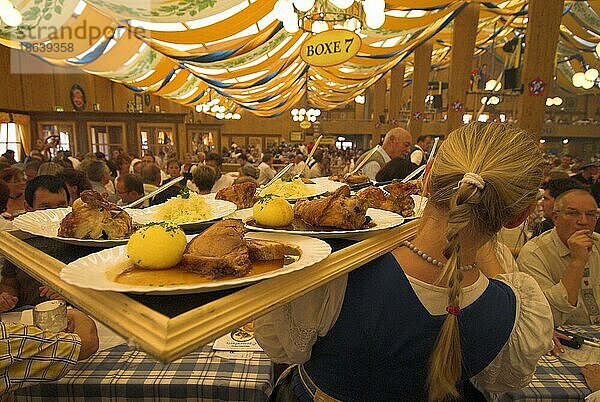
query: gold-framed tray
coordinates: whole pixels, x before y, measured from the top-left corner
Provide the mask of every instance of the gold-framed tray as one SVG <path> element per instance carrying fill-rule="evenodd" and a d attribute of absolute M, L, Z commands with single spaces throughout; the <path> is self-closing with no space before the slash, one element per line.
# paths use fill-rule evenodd
<path fill-rule="evenodd" d="M 414 221 L 399 226 L 334 252 L 327 258 L 313 265 L 291 273 L 264 280 L 242 288 L 187 296 L 155 296 L 131 295 L 122 293 L 81 288 L 64 282 L 59 276 L 65 264 L 16 237 L 20 232 L 0 232 L 0 252 L 9 260 L 40 282 L 54 289 L 73 305 L 86 312 L 141 349 L 162 362 L 171 362 L 260 316 L 293 300 L 393 249 L 403 240 L 410 240 L 416 232 L 419 222 Z M 178 308 L 178 312 L 173 314 L 162 312 L 161 307 L 168 301 Z M 199 302 L 196 297 L 214 296 Z M 191 303 L 178 307 L 192 297 Z"/>

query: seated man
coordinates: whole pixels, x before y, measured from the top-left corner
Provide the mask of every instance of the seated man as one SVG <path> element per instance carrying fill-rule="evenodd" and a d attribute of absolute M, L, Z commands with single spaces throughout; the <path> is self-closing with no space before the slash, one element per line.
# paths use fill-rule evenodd
<path fill-rule="evenodd" d="M 135 201 L 143 197 L 144 195 L 144 185 L 140 177 L 134 174 L 127 173 L 119 176 L 116 180 L 116 189 L 117 195 L 121 198 L 117 205 L 125 205 Z M 146 205 L 139 205 L 136 207 L 148 206 L 150 202 L 145 202 Z"/>
<path fill-rule="evenodd" d="M 532 275 L 537 281 L 544 292 L 552 310 L 555 325 L 568 324 L 600 324 L 600 308 L 598 302 L 600 298 L 600 235 L 593 232 L 599 215 L 597 203 L 588 191 L 576 189 L 566 192 L 557 197 L 552 215 L 555 227 L 526 243 L 521 250 L 517 261 L 521 270 Z"/>
<path fill-rule="evenodd" d="M 58 298 L 57 294 L 31 277 L 11 263 L 5 259 L 2 269 L 0 284 L 0 312 L 4 312 L 16 307 L 37 304 L 50 298 Z M 42 175 L 34 178 L 27 183 L 25 190 L 26 209 L 30 211 L 54 208 L 65 207 L 69 206 L 69 194 L 65 184 L 61 179 L 55 176 Z M 25 241 L 35 246 L 45 243 L 50 245 L 54 248 L 59 247 L 64 247 L 63 243 L 58 243 L 53 240 L 44 238 L 32 238 Z M 73 251 L 73 260 L 89 253 L 85 248 L 70 245 L 65 248 L 64 254 L 68 254 Z"/>
<path fill-rule="evenodd" d="M 40 382 L 56 380 L 64 376 L 77 360 L 84 360 L 97 351 L 99 344 L 96 326 L 93 320 L 78 310 L 72 309 L 67 312 L 69 324 L 65 332 L 56 333 L 45 331 L 33 326 L 18 323 L 0 322 L 0 400 L 4 400 L 9 392 Z"/>
<path fill-rule="evenodd" d="M 544 232 L 553 228 L 554 224 L 552 221 L 552 215 L 554 208 L 555 199 L 564 192 L 574 189 L 584 189 L 584 187 L 577 181 L 570 179 L 554 179 L 542 184 L 543 194 L 541 202 L 542 206 L 544 220 L 533 230 L 532 238 L 539 235 Z"/>

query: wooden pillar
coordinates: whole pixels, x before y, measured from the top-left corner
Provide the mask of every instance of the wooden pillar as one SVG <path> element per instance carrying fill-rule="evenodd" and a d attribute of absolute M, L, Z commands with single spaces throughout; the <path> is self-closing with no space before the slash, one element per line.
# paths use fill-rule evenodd
<path fill-rule="evenodd" d="M 382 132 L 386 122 L 385 111 L 385 100 L 387 88 L 387 83 L 386 76 L 382 75 L 380 79 L 372 86 L 372 111 L 373 133 L 371 143 L 371 147 L 379 144 Z"/>
<path fill-rule="evenodd" d="M 390 97 L 389 110 L 389 118 L 398 121 L 400 120 L 400 111 L 402 107 L 402 95 L 404 83 L 405 67 L 405 63 L 400 63 L 392 68 L 391 73 Z"/>
<path fill-rule="evenodd" d="M 529 4 L 525 51 L 521 74 L 521 82 L 523 86 L 523 93 L 520 98 L 518 118 L 519 126 L 524 129 L 529 131 L 534 138 L 539 138 L 543 126 L 545 107 L 545 101 L 553 79 L 559 29 L 564 4 L 562 0 L 547 1 L 543 0 L 530 0 Z M 530 94 L 528 87 L 529 83 L 539 77 L 546 85 L 543 94 L 535 96 Z"/>
<path fill-rule="evenodd" d="M 452 102 L 459 101 L 465 105 L 469 86 L 469 78 L 473 63 L 473 57 L 478 24 L 480 7 L 479 3 L 468 3 L 454 20 L 452 42 L 450 72 L 448 92 L 448 104 L 447 133 L 453 130 L 463 124 L 462 118 L 464 110 L 455 111 L 451 106 Z"/>
<path fill-rule="evenodd" d="M 425 98 L 428 92 L 428 86 L 431 67 L 431 59 L 433 47 L 432 42 L 425 42 L 416 49 L 414 55 L 414 64 L 411 101 L 411 114 L 409 119 L 408 130 L 412 135 L 414 140 L 421 134 L 425 108 Z"/>

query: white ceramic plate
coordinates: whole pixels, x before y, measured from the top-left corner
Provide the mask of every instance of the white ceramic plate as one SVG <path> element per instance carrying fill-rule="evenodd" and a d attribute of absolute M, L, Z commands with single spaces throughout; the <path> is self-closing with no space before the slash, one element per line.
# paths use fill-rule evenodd
<path fill-rule="evenodd" d="M 288 230 L 273 228 L 266 228 L 255 226 L 245 223 L 245 227 L 250 230 L 263 232 L 291 234 L 310 236 L 320 238 L 339 238 L 354 239 L 356 238 L 363 239 L 370 235 L 382 230 L 390 229 L 404 223 L 404 218 L 398 214 L 388 211 L 372 208 L 367 209 L 367 215 L 371 217 L 376 226 L 364 229 L 350 230 L 339 229 L 326 231 L 296 230 Z M 237 211 L 231 218 L 237 217 L 245 221 L 252 217 L 252 209 Z"/>
<path fill-rule="evenodd" d="M 311 193 L 308 195 L 293 197 L 287 197 L 286 200 L 292 202 L 305 198 L 310 198 L 318 196 L 323 194 L 327 192 L 328 190 L 320 187 L 316 184 L 306 184 L 306 187 L 310 189 Z M 261 188 L 259 194 L 260 196 L 264 195 L 269 194 L 269 192 L 264 190 L 268 189 L 266 188 Z"/>
<path fill-rule="evenodd" d="M 185 231 L 191 231 L 204 229 L 206 227 L 206 223 L 220 219 L 234 212 L 237 208 L 235 204 L 231 202 L 223 200 L 218 200 L 205 197 L 205 201 L 212 208 L 212 216 L 208 219 L 184 223 L 178 225 Z M 162 219 L 157 218 L 157 210 L 163 204 L 141 209 L 125 209 L 131 216 L 134 222 L 138 224 L 146 224 L 151 222 L 162 221 Z"/>
<path fill-rule="evenodd" d="M 243 286 L 251 283 L 285 274 L 310 266 L 326 258 L 331 252 L 330 246 L 321 240 L 303 236 L 265 233 L 247 233 L 246 238 L 270 240 L 297 246 L 301 251 L 301 257 L 296 261 L 279 269 L 253 276 L 231 279 L 216 280 L 209 282 L 158 287 L 154 286 L 141 286 L 120 284 L 114 281 L 115 269 L 120 272 L 130 266 L 127 256 L 126 246 L 120 246 L 100 251 L 79 259 L 67 265 L 61 272 L 60 277 L 66 282 L 80 287 L 98 290 L 134 293 L 175 294 L 199 293 Z M 188 235 L 188 241 L 195 237 Z"/>
<path fill-rule="evenodd" d="M 71 207 L 66 208 L 61 208 L 33 211 L 17 216 L 13 221 L 13 225 L 18 229 L 32 234 L 57 240 L 62 242 L 81 246 L 98 247 L 113 247 L 117 245 L 126 244 L 128 239 L 118 240 L 102 240 L 82 239 L 59 237 L 58 232 L 62 219 L 71 211 Z"/>
<path fill-rule="evenodd" d="M 330 180 L 329 179 L 328 177 L 320 177 L 318 178 L 313 178 L 309 180 L 311 180 L 321 189 L 325 191 L 332 192 L 343 186 L 347 185 L 347 184 Z"/>

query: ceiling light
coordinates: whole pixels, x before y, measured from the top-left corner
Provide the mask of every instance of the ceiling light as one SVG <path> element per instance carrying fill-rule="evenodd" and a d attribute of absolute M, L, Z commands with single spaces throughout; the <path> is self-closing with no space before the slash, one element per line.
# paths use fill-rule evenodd
<path fill-rule="evenodd" d="M 582 87 L 586 80 L 583 72 L 576 72 L 572 77 L 572 82 L 575 87 Z"/>
<path fill-rule="evenodd" d="M 591 68 L 584 73 L 585 79 L 589 81 L 594 81 L 598 78 L 599 74 L 598 70 L 594 68 Z"/>

